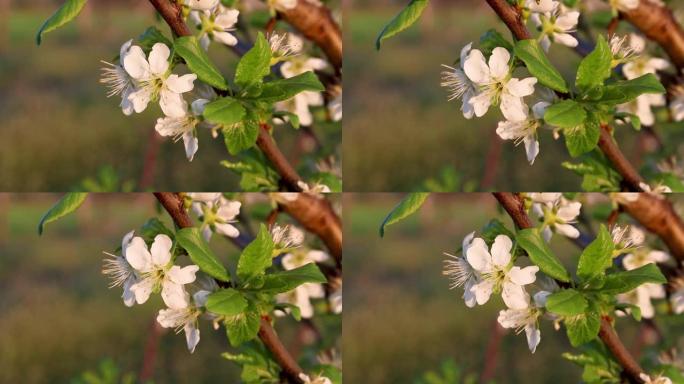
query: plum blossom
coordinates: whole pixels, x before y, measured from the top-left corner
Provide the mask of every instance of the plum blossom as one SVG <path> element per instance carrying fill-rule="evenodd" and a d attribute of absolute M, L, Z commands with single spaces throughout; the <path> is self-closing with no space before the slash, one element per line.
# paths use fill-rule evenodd
<path fill-rule="evenodd" d="M 132 240 L 134 235 L 134 231 L 130 231 L 122 238 L 121 252 L 121 256 L 115 255 L 105 252 L 106 255 L 111 257 L 104 259 L 102 273 L 110 277 L 112 280 L 109 286 L 111 288 L 119 286 L 123 287 L 123 292 L 122 297 L 125 305 L 131 307 L 135 302 L 135 296 L 131 288 L 139 279 L 136 272 L 126 259 L 126 251 Z"/>
<path fill-rule="evenodd" d="M 527 306 L 520 309 L 511 309 L 501 310 L 497 320 L 503 328 L 515 329 L 517 334 L 525 330 L 528 343 L 529 350 L 534 353 L 541 340 L 541 333 L 538 326 L 538 320 L 540 316 L 544 314 L 544 308 L 546 304 L 546 298 L 552 293 L 545 291 L 539 291 L 534 295 L 533 302 L 530 302 L 529 295 L 525 297 L 527 301 Z"/>
<path fill-rule="evenodd" d="M 558 6 L 558 2 L 553 0 L 525 0 L 525 6 L 530 12 L 537 13 L 549 13 L 555 10 Z"/>
<path fill-rule="evenodd" d="M 308 184 L 301 180 L 297 182 L 297 186 L 301 189 L 303 193 L 305 193 L 316 196 L 327 193 L 331 193 L 331 189 L 327 185 L 319 183 Z"/>
<path fill-rule="evenodd" d="M 614 255 L 616 255 L 635 250 L 642 245 L 645 239 L 645 235 L 642 230 L 635 227 L 626 226 L 622 227 L 618 226 L 614 226 L 611 230 L 611 235 L 615 248 Z"/>
<path fill-rule="evenodd" d="M 198 319 L 203 313 L 202 307 L 205 306 L 208 296 L 212 292 L 204 290 L 199 290 L 192 296 L 192 300 L 186 298 L 189 305 L 184 308 L 175 308 L 161 309 L 158 313 L 156 320 L 163 328 L 175 328 L 178 334 L 182 329 L 185 333 L 188 350 L 193 353 L 200 340 L 200 332 L 198 328 Z"/>
<path fill-rule="evenodd" d="M 192 161 L 198 149 L 198 139 L 196 136 L 196 127 L 203 121 L 202 116 L 205 107 L 209 100 L 203 99 L 198 99 L 193 102 L 189 111 L 187 109 L 187 103 L 184 116 L 174 117 L 167 117 L 159 118 L 156 123 L 155 129 L 161 136 L 168 137 L 172 137 L 174 142 L 183 139 L 187 160 Z"/>
<path fill-rule="evenodd" d="M 292 57 L 300 54 L 302 49 L 302 40 L 295 37 L 291 39 L 288 33 L 277 34 L 279 33 L 273 33 L 268 36 L 269 45 L 271 50 L 271 65 L 274 65 L 282 61 L 285 61 Z"/>
<path fill-rule="evenodd" d="M 524 120 L 518 121 L 502 121 L 498 123 L 496 132 L 502 140 L 514 140 L 515 145 L 519 145 L 520 143 L 524 143 L 528 162 L 533 165 L 535 159 L 539 152 L 539 142 L 537 136 L 537 131 L 539 127 L 543 126 L 543 118 L 545 110 L 551 103 L 541 101 L 535 104 L 532 108 L 532 117 L 525 112 L 527 116 Z"/>
<path fill-rule="evenodd" d="M 670 378 L 660 375 L 652 378 L 648 375 L 644 373 L 641 373 L 639 377 L 646 384 L 672 384 L 672 380 Z"/>
<path fill-rule="evenodd" d="M 128 96 L 136 90 L 134 79 L 128 73 L 121 64 L 126 56 L 127 56 L 132 45 L 132 39 L 124 43 L 120 48 L 119 63 L 114 64 L 104 61 L 100 61 L 107 66 L 102 69 L 102 76 L 99 83 L 105 84 L 109 89 L 107 93 L 107 97 L 111 97 L 117 95 L 121 96 L 122 100 L 120 105 L 124 114 L 128 116 L 132 114 L 134 110 L 133 104 Z"/>
<path fill-rule="evenodd" d="M 684 283 L 680 280 L 675 280 L 674 287 L 674 292 L 671 293 L 670 298 L 670 302 L 672 306 L 672 309 L 675 314 L 680 314 L 684 313 Z"/>
<path fill-rule="evenodd" d="M 296 8 L 298 0 L 267 0 L 267 4 L 272 13 L 278 12 L 282 12 Z"/>
<path fill-rule="evenodd" d="M 195 282 L 195 275 L 199 268 L 196 264 L 183 267 L 173 264 L 171 251 L 172 241 L 169 237 L 163 234 L 159 234 L 155 238 L 149 250 L 142 237 L 134 237 L 126 249 L 126 259 L 139 275 L 138 281 L 130 287 L 138 304 L 146 302 L 152 292 L 161 292 L 162 299 L 169 308 L 176 309 L 186 308 L 188 304 L 187 295 L 183 285 Z"/>
<path fill-rule="evenodd" d="M 534 77 L 529 77 L 521 80 L 511 77 L 511 69 L 509 65 L 510 53 L 504 47 L 495 47 L 487 63 L 482 52 L 476 49 L 470 51 L 463 65 L 464 71 L 467 76 L 477 87 L 477 94 L 469 98 L 469 103 L 472 107 L 476 116 L 481 117 L 487 112 L 490 106 L 498 104 L 505 118 L 510 121 L 517 121 L 524 120 L 527 116 L 526 111 L 527 107 L 522 98 L 533 94 L 535 85 L 538 80 Z"/>
<path fill-rule="evenodd" d="M 182 94 L 191 91 L 194 87 L 193 82 L 197 78 L 196 74 L 177 75 L 171 73 L 170 52 L 169 47 L 162 43 L 156 43 L 152 48 L 148 58 L 146 58 L 142 48 L 134 45 L 130 47 L 128 53 L 122 60 L 123 66 L 128 74 L 135 80 L 137 85 L 135 90 L 129 94 L 128 99 L 132 102 L 134 111 L 140 113 L 145 110 L 149 102 L 159 100 L 160 107 L 166 116 L 173 117 L 181 117 L 185 115 L 186 107 Z"/>
<path fill-rule="evenodd" d="M 343 111 L 342 106 L 343 99 L 342 95 L 342 91 L 340 89 L 340 93 L 333 98 L 329 101 L 327 106 L 329 115 L 331 120 L 335 122 L 338 122 L 342 120 L 342 115 Z"/>
<path fill-rule="evenodd" d="M 540 44 L 546 52 L 549 48 L 552 41 L 570 47 L 576 47 L 578 43 L 577 39 L 570 34 L 575 31 L 578 21 L 580 13 L 577 11 L 566 10 L 566 8 L 557 3 L 550 11 L 540 12 L 533 12 L 530 17 L 540 31 Z M 539 9 L 548 9 L 548 5 Z"/>
<path fill-rule="evenodd" d="M 529 196 L 533 202 L 532 208 L 534 213 L 539 217 L 544 219 L 541 226 L 544 239 L 548 242 L 551 237 L 553 232 L 559 233 L 570 238 L 575 238 L 579 237 L 580 233 L 573 225 L 580 213 L 582 203 L 565 199 L 561 193 L 531 193 Z"/>
<path fill-rule="evenodd" d="M 634 9 L 639 6 L 639 0 L 609 0 L 608 2 L 612 9 L 614 14 L 617 14 L 618 11 L 629 11 Z"/>
<path fill-rule="evenodd" d="M 442 81 L 440 85 L 448 90 L 448 100 L 461 99 L 462 103 L 461 109 L 466 119 L 471 119 L 474 114 L 474 110 L 469 101 L 476 93 L 476 86 L 465 73 L 463 66 L 471 50 L 472 42 L 462 48 L 460 55 L 459 67 L 455 68 L 447 65 L 441 65 L 448 70 L 442 71 Z"/>
<path fill-rule="evenodd" d="M 325 291 L 322 284 L 314 283 L 307 283 L 299 286 L 293 290 L 276 296 L 277 303 L 288 303 L 297 306 L 300 310 L 302 318 L 313 318 L 314 310 L 311 299 L 325 298 Z M 306 251 L 299 249 L 282 257 L 282 265 L 285 270 L 290 270 L 298 268 L 310 263 L 324 262 L 329 259 L 329 255 L 323 251 L 317 250 Z"/>
<path fill-rule="evenodd" d="M 329 378 L 322 376 L 317 376 L 312 379 L 311 377 L 303 373 L 300 373 L 299 375 L 300 381 L 301 379 L 304 384 L 332 384 L 332 382 Z"/>
<path fill-rule="evenodd" d="M 670 109 L 672 116 L 673 120 L 678 121 L 684 120 L 684 86 L 680 85 L 677 85 L 672 88 L 672 99 L 670 103 Z"/>
<path fill-rule="evenodd" d="M 214 232 L 233 238 L 239 236 L 239 230 L 231 224 L 236 222 L 236 218 L 240 211 L 241 206 L 241 202 L 228 200 L 219 194 L 218 198 L 212 201 L 200 202 L 202 201 L 194 201 L 192 204 L 192 210 L 201 218 L 202 222 L 200 229 L 205 240 L 209 241 Z"/>
<path fill-rule="evenodd" d="M 300 229 L 292 225 L 280 226 L 276 224 L 270 230 L 273 242 L 277 253 L 286 252 L 301 246 L 304 240 L 304 232 Z"/>
<path fill-rule="evenodd" d="M 451 281 L 449 288 L 452 289 L 463 286 L 464 290 L 463 298 L 467 307 L 473 308 L 476 304 L 476 300 L 475 293 L 470 289 L 479 282 L 480 278 L 478 272 L 472 267 L 464 256 L 457 256 L 447 253 L 443 253 L 450 258 L 444 261 L 443 275 L 447 276 Z M 471 246 L 474 238 L 475 232 L 471 232 L 463 239 L 462 248 L 462 254 L 466 256 L 468 248 Z"/>
<path fill-rule="evenodd" d="M 536 273 L 540 268 L 536 266 L 528 266 L 523 268 L 513 265 L 511 251 L 513 242 L 507 235 L 498 235 L 495 239 L 490 252 L 484 240 L 480 238 L 475 238 L 466 251 L 466 258 L 471 267 L 480 275 L 480 280 L 470 289 L 475 296 L 477 304 L 482 305 L 488 301 L 492 293 L 501 292 L 504 303 L 511 309 L 522 309 L 528 306 L 527 298 L 528 294 L 524 291 L 524 286 L 533 283 L 536 279 Z"/>
<path fill-rule="evenodd" d="M 201 46 L 207 50 L 212 39 L 227 46 L 233 46 L 237 44 L 238 40 L 231 32 L 235 30 L 235 26 L 238 20 L 239 10 L 227 8 L 221 5 L 208 9 L 191 11 L 189 17 L 192 22 L 200 29 L 199 38 Z"/>
<path fill-rule="evenodd" d="M 220 0 L 185 0 L 185 4 L 192 9 L 196 10 L 207 11 L 214 9 L 220 2 Z"/>

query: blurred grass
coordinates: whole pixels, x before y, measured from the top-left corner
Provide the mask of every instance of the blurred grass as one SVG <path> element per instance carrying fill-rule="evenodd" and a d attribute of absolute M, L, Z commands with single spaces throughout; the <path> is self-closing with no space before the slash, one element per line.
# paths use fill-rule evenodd
<path fill-rule="evenodd" d="M 449 290 L 449 280 L 442 275 L 444 252 L 455 253 L 467 233 L 479 229 L 491 219 L 498 217 L 511 228 L 510 220 L 498 211 L 495 201 L 489 194 L 433 194 L 417 214 L 387 228 L 384 240 L 379 237 L 377 230 L 382 219 L 403 196 L 399 194 L 373 193 L 358 194 L 346 193 L 344 197 L 345 261 L 345 294 L 344 339 L 345 377 L 351 383 L 413 383 L 423 372 L 438 368 L 444 360 L 452 359 L 466 373 L 480 374 L 484 366 L 485 350 L 499 311 L 504 304 L 498 297 L 485 305 L 470 309 L 464 306 L 461 289 Z M 572 351 L 563 330 L 556 332 L 549 320 L 541 323 L 542 341 L 534 355 L 530 354 L 524 334 L 507 333 L 502 340 L 494 379 L 495 383 L 577 383 L 581 381 L 581 369 L 560 357 L 562 352 Z M 571 271 L 578 255 L 577 248 L 566 239 L 555 237 L 551 244 Z M 618 320 L 620 334 L 628 347 L 634 346 L 637 324 L 629 318 Z M 682 324 L 674 325 L 666 318 L 659 318 L 659 324 L 670 336 L 682 335 Z"/>
<path fill-rule="evenodd" d="M 445 90 L 440 87 L 441 64 L 451 64 L 457 59 L 461 48 L 469 42 L 478 42 L 481 34 L 493 27 L 508 37 L 507 30 L 483 1 L 431 2 L 420 20 L 409 29 L 386 41 L 379 52 L 374 49 L 375 38 L 384 25 L 406 4 L 404 0 L 380 3 L 353 1 L 345 9 L 345 72 L 346 76 L 344 162 L 346 191 L 407 191 L 421 188 L 422 180 L 438 176 L 445 167 L 452 167 L 467 180 L 479 182 L 484 172 L 485 159 L 500 113 L 494 108 L 484 118 L 465 120 L 460 111 L 460 101 L 447 102 Z M 554 140 L 550 130 L 544 130 L 540 135 L 541 152 L 533 166 L 528 164 L 522 147 L 515 147 L 512 142 L 504 142 L 493 190 L 579 190 L 580 178 L 560 166 L 561 162 L 569 159 L 563 140 Z M 553 46 L 549 55 L 567 79 L 574 79 L 573 67 L 580 59 L 570 49 Z M 622 148 L 630 158 L 635 151 L 634 132 L 618 132 Z"/>

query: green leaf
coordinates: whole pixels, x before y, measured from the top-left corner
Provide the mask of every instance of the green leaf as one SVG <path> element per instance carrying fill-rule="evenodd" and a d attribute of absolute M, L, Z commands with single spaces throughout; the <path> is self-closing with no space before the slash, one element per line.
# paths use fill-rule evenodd
<path fill-rule="evenodd" d="M 146 242 L 150 242 L 159 234 L 164 234 L 173 239 L 175 235 L 173 231 L 166 227 L 166 225 L 157 218 L 151 218 L 141 226 L 140 235 Z"/>
<path fill-rule="evenodd" d="M 221 90 L 228 90 L 228 85 L 225 79 L 213 63 L 198 41 L 197 37 L 193 36 L 184 36 L 176 38 L 174 42 L 174 46 L 176 53 L 182 57 L 190 70 L 197 75 L 200 80 L 212 86 Z"/>
<path fill-rule="evenodd" d="M 325 277 L 315 263 L 310 263 L 295 269 L 265 275 L 265 277 L 263 286 L 259 290 L 258 292 L 274 294 L 288 292 L 305 283 L 326 283 L 327 281 Z"/>
<path fill-rule="evenodd" d="M 586 343 L 596 338 L 600 329 L 600 317 L 597 313 L 591 312 L 592 313 L 583 314 L 571 319 L 566 319 L 565 323 L 568 337 L 573 347 L 577 347 Z"/>
<path fill-rule="evenodd" d="M 38 234 L 42 235 L 45 225 L 49 223 L 57 220 L 73 212 L 80 207 L 87 197 L 88 193 L 67 193 L 54 205 L 44 214 L 40 220 L 38 227 Z"/>
<path fill-rule="evenodd" d="M 567 84 L 561 75 L 548 59 L 539 44 L 535 39 L 519 40 L 515 45 L 514 52 L 517 57 L 524 62 L 530 73 L 537 78 L 540 83 L 554 90 L 565 93 L 568 92 Z"/>
<path fill-rule="evenodd" d="M 66 0 L 60 8 L 46 20 L 40 28 L 36 36 L 36 41 L 37 45 L 41 44 L 43 34 L 54 30 L 72 21 L 81 11 L 88 0 Z"/>
<path fill-rule="evenodd" d="M 590 114 L 583 124 L 575 127 L 563 129 L 567 149 L 572 157 L 576 157 L 588 152 L 597 147 L 600 136 L 600 123 L 594 116 Z"/>
<path fill-rule="evenodd" d="M 510 52 L 512 52 L 514 48 L 512 44 L 496 30 L 491 29 L 486 32 L 480 37 L 480 42 L 479 49 L 486 57 L 490 55 L 494 48 L 498 47 L 502 47 L 506 49 Z"/>
<path fill-rule="evenodd" d="M 648 283 L 665 284 L 667 281 L 655 263 L 650 263 L 633 270 L 619 272 L 607 275 L 603 286 L 600 290 L 604 293 L 609 294 L 617 294 L 631 291 L 643 284 Z"/>
<path fill-rule="evenodd" d="M 298 321 L 301 321 L 301 309 L 297 306 L 293 304 L 287 303 L 279 303 L 277 304 L 276 304 L 275 308 L 280 310 L 286 314 L 288 309 L 290 311 L 289 312 L 294 319 Z"/>
<path fill-rule="evenodd" d="M 400 221 L 414 213 L 421 207 L 429 195 L 429 193 L 411 193 L 406 197 L 396 206 L 392 210 L 385 218 L 381 224 L 379 229 L 380 237 L 384 237 L 385 227 Z"/>
<path fill-rule="evenodd" d="M 270 46 L 263 33 L 259 32 L 254 45 L 242 58 L 238 64 L 235 75 L 235 83 L 244 89 L 254 84 L 262 82 L 263 77 L 267 76 L 270 72 L 271 52 Z"/>
<path fill-rule="evenodd" d="M 186 250 L 190 258 L 202 271 L 219 280 L 229 282 L 230 276 L 224 266 L 218 260 L 201 234 L 201 229 L 192 227 L 194 228 L 184 228 L 178 231 L 176 235 L 176 240 L 181 247 Z"/>
<path fill-rule="evenodd" d="M 583 92 L 586 92 L 594 88 L 600 87 L 606 79 L 610 77 L 611 69 L 612 54 L 608 44 L 603 36 L 599 35 L 596 46 L 593 51 L 580 62 L 576 76 L 575 86 Z"/>
<path fill-rule="evenodd" d="M 248 302 L 240 292 L 231 288 L 219 290 L 209 295 L 207 299 L 206 306 L 207 310 L 220 315 L 233 316 L 243 313 L 248 306 Z"/>
<path fill-rule="evenodd" d="M 500 220 L 496 219 L 492 219 L 482 228 L 480 236 L 482 238 L 489 244 L 493 242 L 497 236 L 502 234 L 507 236 L 510 238 L 515 238 L 515 234 L 504 225 Z"/>
<path fill-rule="evenodd" d="M 581 105 L 573 100 L 563 100 L 548 107 L 544 113 L 544 121 L 548 124 L 562 128 L 573 128 L 582 124 L 587 117 L 587 113 Z"/>
<path fill-rule="evenodd" d="M 155 44 L 160 42 L 170 47 L 174 44 L 157 28 L 152 26 L 147 28 L 138 38 L 138 45 L 145 51 L 150 51 Z"/>
<path fill-rule="evenodd" d="M 211 102 L 206 105 L 203 114 L 204 118 L 208 121 L 215 124 L 221 124 L 225 126 L 229 126 L 238 123 L 245 117 L 246 111 L 243 105 L 236 99 L 229 97 L 223 97 Z"/>
<path fill-rule="evenodd" d="M 243 283 L 247 282 L 255 276 L 262 275 L 267 268 L 271 266 L 272 262 L 274 244 L 270 234 L 266 226 L 262 222 L 259 232 L 256 237 L 243 251 L 239 259 L 237 267 L 237 274 Z"/>
<path fill-rule="evenodd" d="M 226 147 L 231 155 L 235 155 L 245 150 L 254 146 L 257 140 L 259 131 L 259 124 L 250 120 L 245 120 L 243 124 L 238 124 L 222 130 Z"/>
<path fill-rule="evenodd" d="M 546 307 L 549 311 L 562 316 L 573 316 L 583 314 L 587 308 L 588 303 L 585 297 L 579 292 L 573 289 L 564 289 L 548 296 L 546 304 Z"/>
<path fill-rule="evenodd" d="M 287 100 L 304 91 L 312 91 L 321 92 L 325 90 L 325 88 L 313 71 L 309 71 L 290 78 L 280 79 L 266 83 L 263 85 L 261 94 L 257 98 L 261 101 L 269 103 L 273 103 L 279 101 Z"/>
<path fill-rule="evenodd" d="M 528 254 L 532 262 L 540 268 L 540 270 L 551 277 L 564 282 L 570 282 L 570 277 L 567 271 L 556 257 L 542 238 L 539 232 L 536 228 L 527 228 L 519 231 L 516 236 L 517 242 Z"/>
<path fill-rule="evenodd" d="M 225 322 L 226 330 L 229 339 L 232 346 L 236 347 L 256 337 L 260 328 L 260 314 L 251 304 L 248 310 L 240 314 L 227 318 Z"/>
<path fill-rule="evenodd" d="M 614 244 L 611 235 L 603 223 L 600 227 L 597 238 L 588 245 L 583 251 L 579 259 L 577 271 L 577 276 L 586 281 L 595 277 L 604 275 L 606 269 L 610 267 L 612 263 Z"/>
<path fill-rule="evenodd" d="M 602 103 L 613 105 L 626 103 L 635 99 L 642 94 L 660 94 L 666 91 L 655 75 L 650 73 L 631 80 L 618 81 L 605 86 L 603 96 L 598 101 Z"/>
<path fill-rule="evenodd" d="M 428 4 L 428 0 L 411 0 L 408 5 L 385 26 L 376 39 L 376 49 L 379 50 L 381 46 L 382 41 L 395 35 L 413 25 L 420 16 Z"/>

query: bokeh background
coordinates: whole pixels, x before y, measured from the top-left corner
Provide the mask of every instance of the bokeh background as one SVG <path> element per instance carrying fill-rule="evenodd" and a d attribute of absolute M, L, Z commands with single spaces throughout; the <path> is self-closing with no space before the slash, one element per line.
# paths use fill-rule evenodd
<path fill-rule="evenodd" d="M 463 304 L 462 289 L 449 290 L 449 280 L 442 275 L 444 252 L 455 253 L 467 233 L 482 228 L 490 219 L 498 218 L 511 229 L 513 223 L 498 208 L 496 201 L 490 194 L 432 194 L 417 214 L 387 228 L 384 239 L 379 237 L 378 228 L 383 219 L 405 195 L 381 193 L 344 195 L 345 264 L 346 274 L 344 337 L 345 378 L 352 383 L 412 383 L 416 384 L 441 383 L 450 384 L 481 383 L 480 376 L 488 369 L 495 383 L 547 383 L 568 384 L 581 382 L 581 369 L 561 357 L 561 353 L 578 351 L 571 347 L 563 330 L 556 332 L 550 321 L 541 321 L 541 342 L 534 355 L 530 354 L 525 336 L 508 330 L 498 343 L 494 334 L 497 312 L 505 306 L 499 297 L 484 305 L 469 309 Z M 681 346 L 684 327 L 682 316 L 657 318 L 657 324 L 665 333 L 667 340 Z M 578 255 L 576 246 L 566 239 L 555 236 L 551 245 L 569 270 L 574 270 Z M 630 318 L 618 319 L 618 332 L 630 350 L 639 349 L 638 324 Z M 608 204 L 582 208 L 588 217 L 605 217 L 611 211 Z M 442 372 L 460 373 L 460 379 L 437 381 L 432 375 L 449 376 Z M 675 199 L 681 205 L 684 201 L 681 195 Z M 494 360 L 492 350 L 498 351 Z"/>
<path fill-rule="evenodd" d="M 0 383 L 83 383 L 79 380 L 87 371 L 117 373 L 136 379 L 141 372 L 145 362 L 154 361 L 151 378 L 156 383 L 238 383 L 241 367 L 221 357 L 221 352 L 237 352 L 230 347 L 224 330 L 214 331 L 209 321 L 200 321 L 201 340 L 193 354 L 188 353 L 184 333 L 174 334 L 173 330 L 162 330 L 156 342 L 152 333 L 157 311 L 164 306 L 159 296 L 154 296 L 145 304 L 126 307 L 120 298 L 121 288 L 108 289 L 109 279 L 101 274 L 103 251 L 115 253 L 124 234 L 131 230 L 140 228 L 147 219 L 157 217 L 172 229 L 172 223 L 165 213 L 158 211 L 153 194 L 92 194 L 75 213 L 46 226 L 44 234 L 39 237 L 36 230 L 40 218 L 61 196 L 56 194 L 0 194 L 0 330 Z M 286 346 L 297 355 L 308 353 L 298 334 L 300 324 L 288 317 L 279 319 L 275 327 Z M 218 238 L 211 242 L 212 248 L 224 262 L 235 262 L 239 252 L 228 240 Z M 339 341 L 341 322 L 330 318 L 323 323 L 313 319 L 325 335 L 330 335 L 332 344 Z M 268 213 L 268 204 L 264 204 L 265 210 L 252 204 L 251 218 L 260 218 Z M 87 381 L 87 383 L 116 384 L 128 383 L 117 379 L 109 381 Z M 149 346 L 157 346 L 156 357 L 152 360 L 150 352 L 145 352 Z"/>
<path fill-rule="evenodd" d="M 119 106 L 120 99 L 106 97 L 106 89 L 99 83 L 101 60 L 112 61 L 125 41 L 138 36 L 149 26 L 154 25 L 170 37 L 169 28 L 156 17 L 149 2 L 128 0 L 117 1 L 91 0 L 76 20 L 68 25 L 45 35 L 41 46 L 36 46 L 35 37 L 40 26 L 63 2 L 56 0 L 0 0 L 0 113 L 3 117 L 0 147 L 0 191 L 60 191 L 105 185 L 107 190 L 238 190 L 239 177 L 218 163 L 223 160 L 236 158 L 228 156 L 222 138 L 212 139 L 208 131 L 200 131 L 200 149 L 191 163 L 186 160 L 182 144 L 154 135 L 154 125 L 162 110 L 152 102 L 145 112 L 128 117 L 124 116 Z M 302 148 L 291 128 L 276 132 L 276 138 L 284 153 L 295 163 L 302 155 Z M 237 60 L 230 50 L 214 44 L 209 52 L 226 75 L 233 73 Z M 324 143 L 340 143 L 339 129 L 321 124 L 316 132 Z M 148 175 L 144 177 L 146 158 L 156 150 L 156 165 L 147 168 Z M 254 21 L 260 24 L 269 17 L 264 13 L 253 13 Z"/>
<path fill-rule="evenodd" d="M 501 113 L 493 108 L 483 118 L 466 120 L 460 111 L 460 101 L 447 102 L 447 93 L 440 85 L 442 64 L 451 65 L 459 56 L 461 48 L 470 42 L 478 42 L 481 35 L 493 28 L 509 38 L 509 33 L 484 1 L 473 0 L 431 0 L 420 19 L 410 28 L 384 42 L 380 51 L 375 51 L 375 39 L 384 26 L 408 3 L 403 0 L 348 0 L 345 9 L 345 128 L 344 153 L 345 191 L 405 191 L 430 189 L 463 190 L 533 190 L 580 191 L 581 178 L 560 166 L 562 162 L 570 159 L 562 139 L 555 141 L 549 129 L 540 133 L 541 152 L 532 167 L 526 162 L 523 146 L 517 147 L 510 141 L 501 143 L 494 132 Z M 567 80 L 573 79 L 576 66 L 580 59 L 572 50 L 554 44 L 548 54 Z M 635 139 L 637 135 L 628 129 L 618 129 L 619 143 L 626 155 L 638 165 L 642 164 L 642 150 Z M 671 147 L 684 141 L 680 133 L 678 137 L 666 136 L 665 145 Z M 667 130 L 681 131 L 682 123 L 675 127 L 659 126 L 660 134 Z M 487 158 L 495 159 L 496 168 L 485 171 Z M 674 1 L 668 4 L 679 10 L 682 2 Z M 618 32 L 630 31 L 627 25 L 622 25 Z"/>

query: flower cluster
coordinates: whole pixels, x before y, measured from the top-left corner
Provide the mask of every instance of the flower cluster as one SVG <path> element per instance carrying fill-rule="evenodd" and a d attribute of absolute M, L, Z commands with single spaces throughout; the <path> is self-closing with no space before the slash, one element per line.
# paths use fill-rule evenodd
<path fill-rule="evenodd" d="M 543 237 L 548 242 L 551 238 L 553 233 L 558 233 L 570 238 L 575 238 L 579 237 L 580 233 L 573 225 L 580 213 L 582 203 L 568 200 L 560 193 L 530 193 L 526 196 L 532 204 L 532 212 L 542 221 L 541 228 Z"/>
<path fill-rule="evenodd" d="M 527 9 L 530 13 L 530 18 L 537 27 L 540 32 L 539 38 L 540 44 L 545 51 L 548 51 L 552 41 L 569 47 L 575 47 L 579 44 L 577 40 L 572 34 L 576 28 L 580 14 L 578 11 L 570 10 L 558 1 L 548 0 L 527 0 L 525 4 Z"/>
<path fill-rule="evenodd" d="M 204 238 L 208 242 L 214 232 L 226 236 L 234 238 L 239 236 L 239 231 L 233 224 L 240 212 L 241 202 L 228 200 L 220 193 L 189 193 L 186 195 L 190 200 L 191 211 L 200 219 L 201 223 L 200 227 Z"/>

